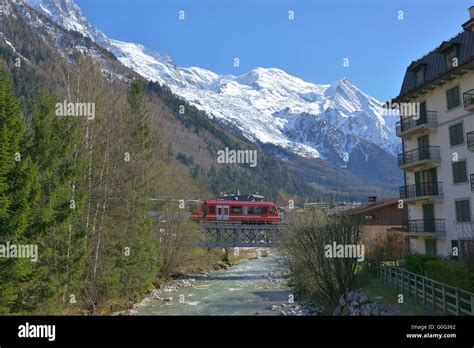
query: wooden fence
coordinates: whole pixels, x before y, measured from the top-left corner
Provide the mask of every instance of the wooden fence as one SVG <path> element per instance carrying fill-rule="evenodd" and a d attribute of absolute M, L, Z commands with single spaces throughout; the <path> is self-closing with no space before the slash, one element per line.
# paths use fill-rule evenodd
<path fill-rule="evenodd" d="M 379 261 L 365 260 L 364 267 L 370 272 L 381 278 L 387 283 L 396 287 L 404 293 L 434 310 L 442 313 L 445 315 L 467 315 L 474 316 L 474 293 L 469 292 L 408 271 L 396 265 L 388 265 Z"/>

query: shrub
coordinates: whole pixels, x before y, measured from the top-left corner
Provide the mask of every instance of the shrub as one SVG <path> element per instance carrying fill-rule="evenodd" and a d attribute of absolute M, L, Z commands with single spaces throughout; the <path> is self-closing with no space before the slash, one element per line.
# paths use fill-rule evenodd
<path fill-rule="evenodd" d="M 457 261 L 451 261 L 434 260 L 425 262 L 426 276 L 433 279 L 447 284 L 456 287 L 472 292 L 474 292 L 474 272 L 471 270 L 464 264 Z"/>
<path fill-rule="evenodd" d="M 438 257 L 430 255 L 420 254 L 410 254 L 412 255 L 408 255 L 405 259 L 405 267 L 408 271 L 422 275 L 425 275 L 425 267 L 426 263 L 430 261 L 439 260 Z"/>

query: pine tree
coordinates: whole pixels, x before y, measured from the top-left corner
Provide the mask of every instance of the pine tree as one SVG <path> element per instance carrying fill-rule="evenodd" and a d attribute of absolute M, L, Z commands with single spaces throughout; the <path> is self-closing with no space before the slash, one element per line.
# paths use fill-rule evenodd
<path fill-rule="evenodd" d="M 38 198 L 36 168 L 25 154 L 24 141 L 24 122 L 18 101 L 14 94 L 10 78 L 4 72 L 0 70 L 0 244 L 4 245 L 8 242 L 15 245 L 20 244 L 30 244 L 35 243 L 35 232 L 31 228 L 31 220 L 32 210 Z M 0 308 L 0 313 L 5 313 L 24 310 L 23 303 L 28 300 L 30 283 L 36 267 L 32 261 L 28 259 L 13 258 L 9 259 L 1 258 L 0 263 Z"/>
<path fill-rule="evenodd" d="M 130 255 L 121 258 L 121 278 L 124 292 L 129 294 L 134 290 L 151 283 L 157 275 L 158 264 L 157 257 L 157 242 L 149 214 L 150 208 L 149 200 L 152 184 L 152 179 L 156 165 L 156 159 L 153 155 L 152 148 L 153 139 L 150 129 L 150 123 L 149 114 L 147 110 L 145 90 L 141 82 L 133 81 L 128 91 L 128 137 L 126 143 L 132 157 L 126 169 L 133 178 L 129 183 L 128 212 L 126 223 L 126 238 L 121 248 L 130 248 Z"/>
<path fill-rule="evenodd" d="M 81 141 L 80 134 L 80 119 L 72 117 L 56 117 L 55 112 L 55 102 L 45 90 L 34 102 L 31 132 L 31 141 L 29 145 L 29 153 L 38 170 L 40 185 L 40 200 L 34 209 L 34 229 L 40 237 L 40 246 L 42 254 L 38 271 L 43 277 L 37 290 L 36 301 L 39 302 L 43 299 L 52 300 L 58 304 L 62 297 L 67 300 L 66 291 L 73 292 L 78 286 L 77 278 L 83 273 L 82 253 L 78 253 L 84 236 L 84 232 L 78 222 L 82 212 L 84 196 L 77 187 L 84 170 L 84 157 L 78 147 Z M 49 305 L 50 309 L 55 306 Z"/>

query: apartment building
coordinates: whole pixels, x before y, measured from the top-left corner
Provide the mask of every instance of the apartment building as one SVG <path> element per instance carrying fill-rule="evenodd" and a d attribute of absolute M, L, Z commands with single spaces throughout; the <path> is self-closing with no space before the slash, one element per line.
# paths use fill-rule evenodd
<path fill-rule="evenodd" d="M 399 96 L 390 102 L 399 104 L 400 110 L 400 120 L 396 126 L 396 133 L 402 140 L 403 153 L 398 154 L 398 165 L 404 172 L 405 183 L 400 189 L 400 197 L 407 206 L 407 219 L 403 225 L 404 232 L 409 238 L 410 252 L 416 252 L 451 257 L 459 256 L 465 259 L 472 257 L 474 250 L 473 208 L 474 200 L 474 6 L 469 9 L 470 19 L 462 25 L 463 31 L 452 38 L 443 42 L 436 48 L 421 58 L 411 63 L 407 68 Z"/>

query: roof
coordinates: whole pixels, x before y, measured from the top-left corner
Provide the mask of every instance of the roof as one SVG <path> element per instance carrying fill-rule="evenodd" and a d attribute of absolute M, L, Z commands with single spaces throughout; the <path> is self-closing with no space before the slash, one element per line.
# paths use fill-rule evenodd
<path fill-rule="evenodd" d="M 240 201 L 263 201 L 264 197 L 260 195 L 254 194 L 245 195 L 235 194 L 230 194 L 228 195 L 219 196 L 217 200 Z"/>
<path fill-rule="evenodd" d="M 399 96 L 395 98 L 397 100 L 402 98 L 414 91 L 422 88 L 446 74 L 461 68 L 466 64 L 474 60 L 474 32 L 465 30 L 447 41 L 443 41 L 438 47 L 419 59 L 412 62 L 406 71 Z M 457 57 L 458 59 L 458 67 L 448 68 L 445 59 L 444 51 L 453 45 L 458 47 L 458 52 Z M 418 65 L 425 65 L 424 77 L 425 77 L 424 83 L 415 86 L 414 70 L 412 69 Z"/>
<path fill-rule="evenodd" d="M 351 213 L 356 214 L 365 213 L 377 210 L 394 205 L 397 205 L 398 203 L 399 198 L 389 198 L 378 201 L 374 204 L 365 204 L 350 210 Z"/>

